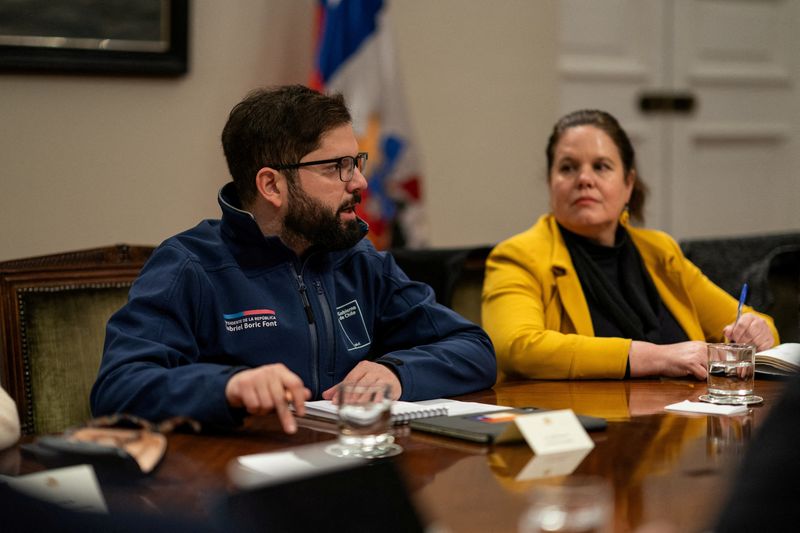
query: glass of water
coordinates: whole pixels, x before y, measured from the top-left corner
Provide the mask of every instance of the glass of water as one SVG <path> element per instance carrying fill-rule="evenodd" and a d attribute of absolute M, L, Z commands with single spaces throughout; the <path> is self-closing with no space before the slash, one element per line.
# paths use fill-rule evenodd
<path fill-rule="evenodd" d="M 700 396 L 700 400 L 712 403 L 735 405 L 760 403 L 764 399 L 754 394 L 755 354 L 755 347 L 749 344 L 727 343 L 710 343 L 708 347 L 707 376 L 708 394 Z"/>
<path fill-rule="evenodd" d="M 374 458 L 392 456 L 402 452 L 402 448 L 394 442 L 392 431 L 391 407 L 392 403 L 391 386 L 387 384 L 367 385 L 344 382 L 338 386 L 335 400 L 338 404 L 338 422 L 339 436 L 338 443 L 329 447 L 327 452 L 342 457 L 355 457 Z"/>
<path fill-rule="evenodd" d="M 518 530 L 521 533 L 559 532 L 564 533 L 580 533 L 609 532 L 613 530 L 614 507 L 612 486 L 608 480 L 598 476 L 587 476 L 579 475 L 560 479 L 554 478 L 532 488 L 530 495 L 530 504 L 520 519 Z"/>

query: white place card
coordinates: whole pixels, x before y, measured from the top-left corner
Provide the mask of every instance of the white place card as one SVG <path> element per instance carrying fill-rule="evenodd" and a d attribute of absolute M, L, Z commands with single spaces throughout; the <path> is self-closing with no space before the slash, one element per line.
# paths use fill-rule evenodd
<path fill-rule="evenodd" d="M 746 414 L 749 409 L 747 405 L 726 405 L 712 404 L 704 402 L 694 402 L 687 400 L 665 406 L 665 410 L 669 411 L 686 412 L 702 414 L 723 415 L 729 416 L 734 415 Z"/>
<path fill-rule="evenodd" d="M 44 471 L 16 477 L 0 476 L 0 482 L 5 482 L 13 489 L 24 494 L 59 505 L 73 511 L 101 513 L 107 513 L 108 509 L 98 483 L 93 467 L 87 464 L 79 465 Z"/>
<path fill-rule="evenodd" d="M 517 416 L 514 421 L 525 439 L 536 455 L 546 455 L 581 450 L 590 450 L 594 448 L 594 443 L 587 433 L 574 413 L 571 409 L 548 411 Z"/>

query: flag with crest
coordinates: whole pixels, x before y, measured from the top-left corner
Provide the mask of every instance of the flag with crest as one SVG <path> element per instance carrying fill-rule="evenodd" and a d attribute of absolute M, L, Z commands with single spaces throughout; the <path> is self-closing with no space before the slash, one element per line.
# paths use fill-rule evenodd
<path fill-rule="evenodd" d="M 387 14 L 387 0 L 320 0 L 317 12 L 317 39 L 315 69 L 311 77 L 311 87 L 326 92 L 343 94 L 353 119 L 353 126 L 362 151 L 370 152 L 367 170 L 368 190 L 364 192 L 357 212 L 370 226 L 369 237 L 378 250 L 396 247 L 420 248 L 427 244 L 418 155 L 411 132 Z"/>

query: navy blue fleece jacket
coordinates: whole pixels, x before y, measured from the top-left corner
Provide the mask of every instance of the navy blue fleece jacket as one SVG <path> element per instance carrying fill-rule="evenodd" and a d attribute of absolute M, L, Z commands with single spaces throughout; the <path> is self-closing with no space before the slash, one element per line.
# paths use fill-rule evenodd
<path fill-rule="evenodd" d="M 264 237 L 252 216 L 240 208 L 231 183 L 219 192 L 223 220 L 209 220 L 164 242 L 154 253 L 131 288 L 128 303 L 109 320 L 100 372 L 90 397 L 95 416 L 117 412 L 133 413 L 155 422 L 174 415 L 186 415 L 211 425 L 237 425 L 245 412 L 228 406 L 224 393 L 227 380 L 237 371 L 279 361 L 300 377 L 317 400 L 325 389 L 339 383 L 360 360 L 372 360 L 390 366 L 402 382 L 402 399 L 411 401 L 457 395 L 493 386 L 496 375 L 496 360 L 492 344 L 482 329 L 435 301 L 431 287 L 409 280 L 388 253 L 376 251 L 366 238 L 348 250 L 333 252 L 311 251 L 301 260 L 276 237 Z"/>

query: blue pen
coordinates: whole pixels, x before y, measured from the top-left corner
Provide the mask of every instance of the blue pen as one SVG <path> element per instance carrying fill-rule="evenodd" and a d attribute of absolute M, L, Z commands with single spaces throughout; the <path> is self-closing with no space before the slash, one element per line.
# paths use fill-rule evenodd
<path fill-rule="evenodd" d="M 742 313 L 742 309 L 748 294 L 748 284 L 745 282 L 742 287 L 739 299 L 736 319 L 732 329 L 734 329 L 740 318 Z"/>
<path fill-rule="evenodd" d="M 730 328 L 732 332 L 734 330 L 740 318 L 742 313 L 742 309 L 747 296 L 748 290 L 748 284 L 745 282 L 742 287 L 739 299 L 737 311 L 737 315 L 732 327 Z M 733 340 L 724 336 L 724 342 L 728 343 Z"/>

